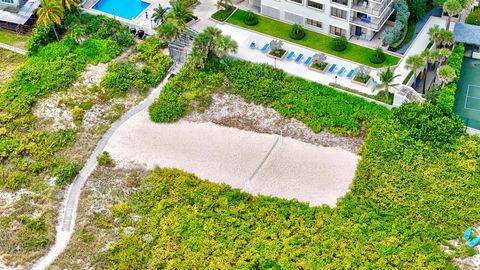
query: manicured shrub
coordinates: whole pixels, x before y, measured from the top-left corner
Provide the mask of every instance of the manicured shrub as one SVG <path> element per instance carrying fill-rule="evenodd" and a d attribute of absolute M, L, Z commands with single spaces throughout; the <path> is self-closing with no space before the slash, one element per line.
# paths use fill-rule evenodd
<path fill-rule="evenodd" d="M 106 150 L 96 157 L 96 159 L 97 161 L 100 166 L 110 167 L 114 167 L 115 166 L 115 162 L 111 157 L 110 155 Z"/>
<path fill-rule="evenodd" d="M 347 48 L 348 42 L 347 38 L 345 36 L 341 36 L 332 40 L 331 45 L 330 45 L 332 50 L 339 52 L 339 51 L 343 51 Z"/>
<path fill-rule="evenodd" d="M 369 59 L 371 63 L 376 64 L 380 64 L 386 61 L 386 55 L 381 48 L 377 48 Z"/>
<path fill-rule="evenodd" d="M 304 28 L 299 24 L 293 24 L 291 29 L 290 36 L 292 39 L 296 40 L 300 40 L 304 38 L 306 34 Z"/>
<path fill-rule="evenodd" d="M 232 14 L 235 9 L 235 7 L 230 5 L 222 5 L 223 8 L 215 12 L 211 17 L 216 20 L 219 21 L 224 21 Z"/>
<path fill-rule="evenodd" d="M 247 25 L 252 26 L 257 25 L 259 21 L 257 15 L 254 13 L 250 11 L 248 12 L 247 12 L 244 19 L 244 23 Z"/>
<path fill-rule="evenodd" d="M 455 96 L 457 85 L 457 81 L 460 76 L 464 55 L 464 44 L 459 42 L 455 47 L 447 61 L 447 65 L 453 68 L 456 72 L 457 76 L 456 80 L 444 86 L 442 91 L 438 97 L 437 106 L 445 112 L 450 113 L 452 112 L 455 100 Z"/>
<path fill-rule="evenodd" d="M 476 25 L 480 25 L 480 8 L 475 8 L 472 12 L 471 11 L 467 17 L 465 22 L 468 24 Z"/>

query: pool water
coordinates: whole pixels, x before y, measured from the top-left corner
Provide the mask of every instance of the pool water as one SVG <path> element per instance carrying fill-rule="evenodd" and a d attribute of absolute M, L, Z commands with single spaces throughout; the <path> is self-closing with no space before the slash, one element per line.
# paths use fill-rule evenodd
<path fill-rule="evenodd" d="M 463 61 L 461 73 L 461 77 L 457 85 L 457 88 L 455 96 L 455 102 L 453 112 L 462 118 L 467 126 L 480 130 L 480 78 L 480 60 L 465 57 Z"/>
<path fill-rule="evenodd" d="M 121 17 L 125 19 L 131 20 L 136 17 L 146 9 L 151 4 L 138 0 L 100 0 L 91 8 L 116 16 Z M 147 14 L 150 16 L 153 14 Z"/>

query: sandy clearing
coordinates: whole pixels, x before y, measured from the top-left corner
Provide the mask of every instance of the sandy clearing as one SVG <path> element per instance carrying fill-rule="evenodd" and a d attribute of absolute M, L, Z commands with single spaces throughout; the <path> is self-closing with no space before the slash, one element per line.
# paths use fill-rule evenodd
<path fill-rule="evenodd" d="M 132 164 L 140 164 L 150 169 L 156 166 L 178 168 L 195 174 L 201 178 L 220 183 L 224 183 L 254 194 L 261 194 L 307 202 L 314 206 L 324 204 L 334 206 L 337 199 L 346 193 L 353 178 L 359 157 L 351 152 L 338 148 L 317 146 L 289 138 L 281 138 L 265 161 L 265 158 L 277 141 L 278 135 L 258 133 L 220 126 L 212 123 L 196 123 L 184 121 L 170 124 L 162 124 L 154 123 L 149 120 L 147 111 L 143 110 L 124 123 L 111 138 L 105 148 L 121 167 L 128 167 Z M 254 174 L 259 167 L 258 173 Z"/>

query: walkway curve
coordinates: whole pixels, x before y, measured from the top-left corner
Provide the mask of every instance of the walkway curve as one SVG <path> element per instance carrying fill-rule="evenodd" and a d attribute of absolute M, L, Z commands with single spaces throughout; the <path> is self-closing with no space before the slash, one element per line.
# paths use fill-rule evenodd
<path fill-rule="evenodd" d="M 171 74 L 181 68 L 179 64 L 176 69 L 174 65 L 169 71 L 162 82 L 153 90 L 147 98 L 124 114 L 120 119 L 113 123 L 97 144 L 96 148 L 93 151 L 82 169 L 71 184 L 65 196 L 59 211 L 59 221 L 56 227 L 56 236 L 54 244 L 46 255 L 38 260 L 32 269 L 37 270 L 46 269 L 63 251 L 66 247 L 71 237 L 74 230 L 76 215 L 77 210 L 82 188 L 84 184 L 97 165 L 96 157 L 103 152 L 105 147 L 112 136 L 119 127 L 130 118 L 148 107 L 156 98 L 168 80 Z"/>

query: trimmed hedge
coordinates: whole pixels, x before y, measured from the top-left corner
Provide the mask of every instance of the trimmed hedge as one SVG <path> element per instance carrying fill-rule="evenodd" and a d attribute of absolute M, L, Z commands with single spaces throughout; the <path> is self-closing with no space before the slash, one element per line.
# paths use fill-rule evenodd
<path fill-rule="evenodd" d="M 456 79 L 452 82 L 444 86 L 442 91 L 438 98 L 437 102 L 437 106 L 443 110 L 447 112 L 452 112 L 455 100 L 455 96 L 458 80 L 459 80 L 464 56 L 464 43 L 460 43 L 456 45 L 447 61 L 447 64 L 454 69 L 457 75 Z"/>

